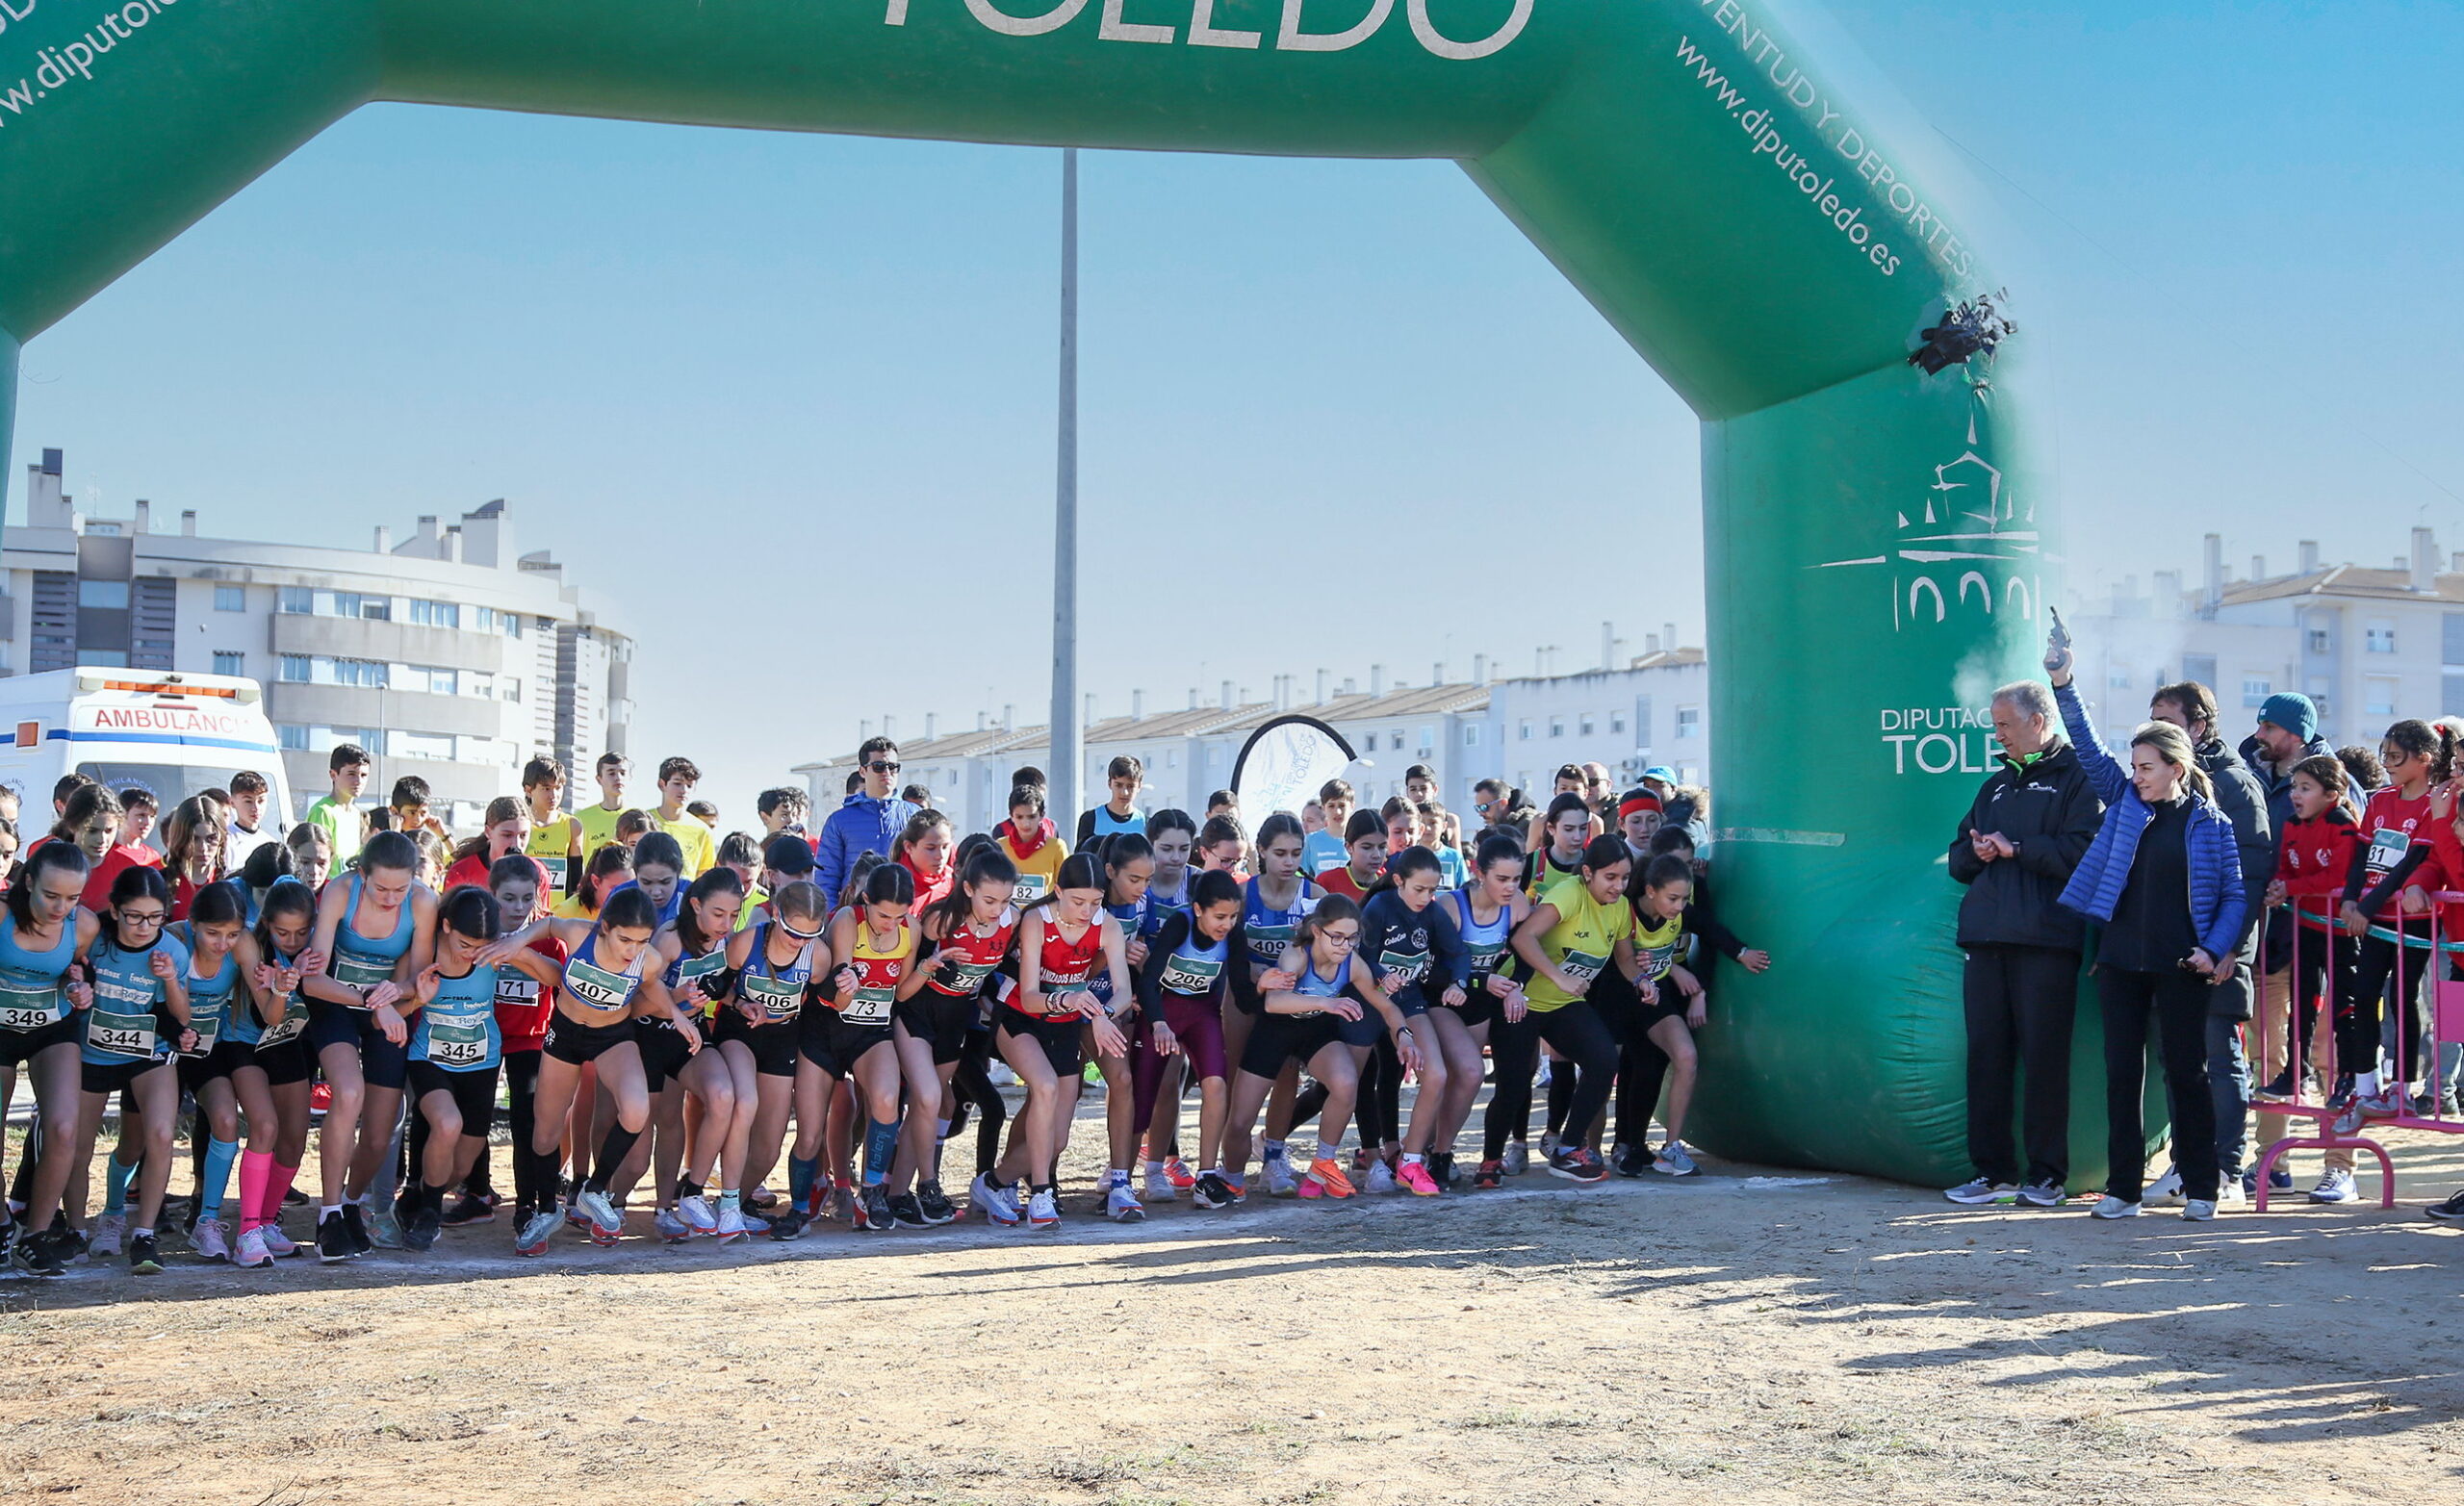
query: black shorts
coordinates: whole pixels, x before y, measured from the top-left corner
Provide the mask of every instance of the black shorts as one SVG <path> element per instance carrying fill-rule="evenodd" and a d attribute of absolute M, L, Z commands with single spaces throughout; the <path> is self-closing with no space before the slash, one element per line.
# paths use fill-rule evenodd
<path fill-rule="evenodd" d="M 662 1091 L 669 1081 L 679 1076 L 695 1053 L 684 1033 L 696 1027 L 690 1025 L 680 1027 L 667 1021 L 647 1018 L 634 1021 L 648 1090 L 654 1094 Z"/>
<path fill-rule="evenodd" d="M 273 1045 L 261 1044 L 254 1049 L 255 1061 L 266 1073 L 270 1085 L 282 1086 L 308 1081 L 315 1074 L 316 1064 L 304 1032 Z"/>
<path fill-rule="evenodd" d="M 832 1077 L 846 1077 L 866 1053 L 892 1040 L 891 1025 L 886 1022 L 878 1025 L 848 1023 L 834 1009 L 825 1007 L 808 1009 L 802 1017 L 798 1047 L 801 1056 Z"/>
<path fill-rule="evenodd" d="M 448 1070 L 431 1061 L 422 1059 L 408 1062 L 408 1086 L 416 1102 L 434 1092 L 446 1092 L 452 1098 L 462 1122 L 461 1135 L 466 1137 L 484 1138 L 492 1128 L 500 1068 L 495 1066 L 460 1071 Z"/>
<path fill-rule="evenodd" d="M 981 1013 L 980 995 L 954 996 L 928 986 L 896 1007 L 895 1020 L 906 1027 L 911 1036 L 930 1043 L 937 1066 L 954 1064 L 963 1057 L 968 1034 L 974 1029 Z"/>
<path fill-rule="evenodd" d="M 722 1008 L 714 1034 L 717 1042 L 738 1041 L 746 1046 L 753 1055 L 757 1075 L 792 1079 L 796 1070 L 800 1018 L 771 1021 L 759 1026 L 753 1025 L 734 1008 Z"/>
<path fill-rule="evenodd" d="M 1239 1065 L 1241 1071 L 1269 1080 L 1278 1077 L 1287 1061 L 1308 1062 L 1324 1047 L 1341 1039 L 1341 1031 L 1348 1023 L 1330 1014 L 1302 1015 L 1262 1013 L 1244 1049 Z"/>
<path fill-rule="evenodd" d="M 312 1053 L 321 1059 L 329 1047 L 351 1045 L 358 1051 L 363 1081 L 369 1086 L 400 1090 L 407 1085 L 408 1036 L 401 1045 L 389 1040 L 373 1019 L 373 1011 L 321 1001 L 313 1003 L 306 1034 Z"/>
<path fill-rule="evenodd" d="M 1480 981 L 1466 988 L 1466 1002 L 1452 1011 L 1468 1029 L 1491 1024 L 1501 1017 L 1502 1003 L 1486 985 L 1485 981 Z"/>
<path fill-rule="evenodd" d="M 1085 1063 L 1081 1040 L 1086 1022 L 1078 1018 L 1057 1019 L 1035 1016 L 1006 1007 L 996 1011 L 996 1033 L 1038 1043 L 1056 1075 L 1065 1079 L 1079 1076 Z"/>
<path fill-rule="evenodd" d="M 218 1038 L 214 1047 L 202 1056 L 183 1056 L 177 1059 L 183 1089 L 192 1094 L 200 1090 L 204 1085 L 217 1079 L 227 1079 L 236 1067 L 255 1063 L 254 1046 Z"/>
<path fill-rule="evenodd" d="M 636 1041 L 634 1023 L 629 1017 L 621 1017 L 605 1025 L 583 1025 L 559 1014 L 552 1019 L 542 1048 L 545 1056 L 575 1065 L 588 1064 L 608 1050 Z"/>
<path fill-rule="evenodd" d="M 86 1093 L 109 1094 L 120 1092 L 130 1087 L 138 1078 L 168 1064 L 169 1058 L 157 1058 L 149 1059 L 97 1063 L 81 1060 L 81 1088 Z"/>
<path fill-rule="evenodd" d="M 42 1052 L 58 1045 L 77 1046 L 82 1043 L 81 1016 L 72 1013 L 51 1023 L 32 1030 L 0 1029 L 0 1066 L 17 1067 L 33 1059 Z"/>

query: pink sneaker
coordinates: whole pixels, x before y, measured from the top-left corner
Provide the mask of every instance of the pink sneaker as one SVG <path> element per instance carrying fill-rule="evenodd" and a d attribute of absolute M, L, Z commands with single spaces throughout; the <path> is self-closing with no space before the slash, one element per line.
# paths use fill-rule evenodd
<path fill-rule="evenodd" d="M 1396 1173 L 1397 1181 L 1415 1195 L 1425 1197 L 1440 1195 L 1441 1189 L 1423 1162 L 1405 1161 Z"/>
<path fill-rule="evenodd" d="M 1298 1196 L 1303 1199 L 1315 1199 L 1325 1195 L 1325 1189 L 1313 1179 L 1304 1176 L 1298 1180 L 1296 1190 Z"/>

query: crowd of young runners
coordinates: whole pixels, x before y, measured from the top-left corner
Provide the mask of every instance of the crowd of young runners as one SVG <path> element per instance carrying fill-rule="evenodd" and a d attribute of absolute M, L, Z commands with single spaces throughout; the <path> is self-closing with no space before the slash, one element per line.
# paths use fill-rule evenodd
<path fill-rule="evenodd" d="M 1020 769 L 998 826 L 963 836 L 912 787 L 898 795 L 898 748 L 867 741 L 842 805 L 808 830 L 803 791 L 762 794 L 759 832 L 719 833 L 688 758 L 658 766 L 655 804 L 632 804 L 625 757 L 597 761 L 598 800 L 568 809 L 565 770 L 543 757 L 455 843 L 415 778 L 365 811 L 369 754 L 346 744 L 331 756 L 332 790 L 287 831 L 271 822 L 258 775 L 180 802 L 153 831 L 151 797 L 68 777 L 52 793 L 55 822 L 14 856 L 0 918 L 0 1103 L 25 1079 L 36 1104 L 0 1230 L 15 1267 L 42 1277 L 111 1257 L 159 1272 L 173 1172 L 189 1165 L 182 1231 L 194 1258 L 263 1270 L 293 1255 L 346 1262 L 381 1245 L 431 1250 L 445 1229 L 508 1221 L 516 1254 L 539 1256 L 563 1228 L 603 1245 L 639 1233 L 668 1242 L 793 1239 L 825 1217 L 864 1233 L 934 1226 L 966 1216 L 1043 1231 L 1063 1221 L 1061 1164 L 1074 1136 L 1102 1137 L 1092 1211 L 1127 1222 L 1165 1199 L 1222 1212 L 1259 1195 L 1315 1200 L 1494 1188 L 1527 1170 L 1536 1081 L 1547 1071 L 1539 1161 L 1558 1178 L 1695 1174 L 1682 1136 L 1715 959 L 1771 965 L 1712 917 L 1703 892 L 1702 797 L 1660 769 L 1620 796 L 1598 765 L 1563 768 L 1545 809 L 1491 782 L 1470 827 L 1437 804 L 1425 768 L 1373 807 L 1337 779 L 1302 811 L 1261 812 L 1253 830 L 1223 792 L 1203 815 L 1141 808 L 1137 760 L 1113 760 L 1107 799 L 1063 838 L 1038 770 Z M 1495 1081 L 1476 1157 L 1455 1160 L 1485 1078 Z M 500 1116 L 511 1136 L 509 1169 L 488 1153 Z M 314 1198 L 295 1189 L 315 1132 Z M 99 1145 L 108 1151 L 99 1204 L 88 1181 Z"/>

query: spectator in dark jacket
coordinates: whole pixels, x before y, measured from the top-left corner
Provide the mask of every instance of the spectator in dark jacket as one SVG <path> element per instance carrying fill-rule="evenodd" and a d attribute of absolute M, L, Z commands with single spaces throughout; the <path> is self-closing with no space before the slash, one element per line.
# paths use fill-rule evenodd
<path fill-rule="evenodd" d="M 2251 1190 L 2241 1181 L 2247 1148 L 2250 1075 L 2242 1040 L 2242 1024 L 2252 1017 L 2254 976 L 2266 913 L 2265 895 L 2275 872 L 2276 830 L 2269 816 L 2267 792 L 2256 776 L 2217 735 L 2218 708 L 2213 693 L 2198 681 L 2185 681 L 2161 687 L 2150 700 L 2149 717 L 2180 727 L 2192 741 L 2199 768 L 2209 775 L 2216 804 L 2233 825 L 2246 907 L 2242 942 L 2234 951 L 2235 974 L 2209 992 L 2206 1069 L 2217 1125 L 2221 1197 L 2230 1202 Z M 2180 1195 L 2180 1175 L 2177 1166 L 2164 1174 L 2145 1196 L 2166 1203 Z"/>
<path fill-rule="evenodd" d="M 888 858 L 894 842 L 918 806 L 891 794 L 901 767 L 897 746 L 886 737 L 873 737 L 859 748 L 857 771 L 862 781 L 860 788 L 846 797 L 840 808 L 830 813 L 815 842 L 815 871 L 812 877 L 830 905 L 835 906 L 858 859 L 868 850 Z"/>
<path fill-rule="evenodd" d="M 2104 807 L 2059 729 L 2053 697 L 2041 683 L 2021 680 L 1994 692 L 1990 714 L 2004 767 L 1987 779 L 1948 849 L 1951 877 L 1965 885 L 1956 939 L 1966 956 L 1964 989 L 1967 1035 L 1968 1144 L 1975 1179 L 1945 1193 L 1954 1202 L 1980 1204 L 2021 1199 L 2038 1208 L 2058 1206 L 2066 1191 L 2071 1036 L 2085 926 L 2057 900 L 2098 829 Z M 2026 1179 L 2013 1145 L 2015 1073 L 2023 1071 L 2027 1087 L 2022 1125 Z"/>

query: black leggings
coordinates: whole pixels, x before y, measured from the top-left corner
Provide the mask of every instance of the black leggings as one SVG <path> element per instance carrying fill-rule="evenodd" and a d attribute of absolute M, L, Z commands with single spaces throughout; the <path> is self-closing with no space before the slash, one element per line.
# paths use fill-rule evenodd
<path fill-rule="evenodd" d="M 958 1103 L 952 1125 L 953 1136 L 963 1127 L 970 1105 L 977 1113 L 977 1174 L 989 1176 L 998 1161 L 1001 1133 L 1006 1119 L 1006 1103 L 988 1076 L 988 1056 L 993 1033 L 987 1029 L 970 1029 L 950 1083 Z"/>
<path fill-rule="evenodd" d="M 1582 1130 L 1592 1124 L 1605 1106 L 1617 1061 L 1617 1048 L 1606 1026 L 1588 1003 L 1578 1000 L 1550 1011 L 1532 1010 L 1517 1023 L 1500 1020 L 1492 1026 L 1491 1044 L 1498 1083 L 1484 1125 L 1484 1160 L 1500 1159 L 1511 1125 L 1527 1122 L 1530 1086 L 1542 1040 L 1564 1058 L 1552 1074 L 1576 1073 L 1566 1118 L 1568 1137 L 1578 1144 Z M 1520 1090 L 1509 1103 L 1509 1086 L 1519 1086 Z"/>
<path fill-rule="evenodd" d="M 2147 1149 L 2143 1119 L 2143 1081 L 2151 1012 L 2165 1079 L 2174 1112 L 2173 1152 L 2188 1199 L 2212 1201 L 2218 1196 L 2220 1174 L 2214 1100 L 2207 1082 L 2207 1021 L 2212 984 L 2178 968 L 2154 973 L 2105 966 L 2096 969 L 2104 1034 L 2109 1137 L 2108 1193 L 2133 1204 L 2142 1197 Z"/>
<path fill-rule="evenodd" d="M 1381 1034 L 1362 1072 L 1355 1111 L 1355 1122 L 1361 1148 L 1375 1154 L 1384 1144 L 1400 1142 L 1400 1091 L 1401 1067 L 1391 1034 Z"/>
<path fill-rule="evenodd" d="M 2418 1002 L 2422 995 L 2421 979 L 2431 965 L 2429 951 L 2400 946 L 2373 933 L 2359 938 L 2348 987 L 2338 997 L 2336 1034 L 2339 1073 L 2377 1070 L 2380 1062 L 2383 1013 L 2392 983 L 2399 1011 L 2400 1059 L 2389 1063 L 2400 1080 L 2424 1078 L 2424 1023 Z"/>

